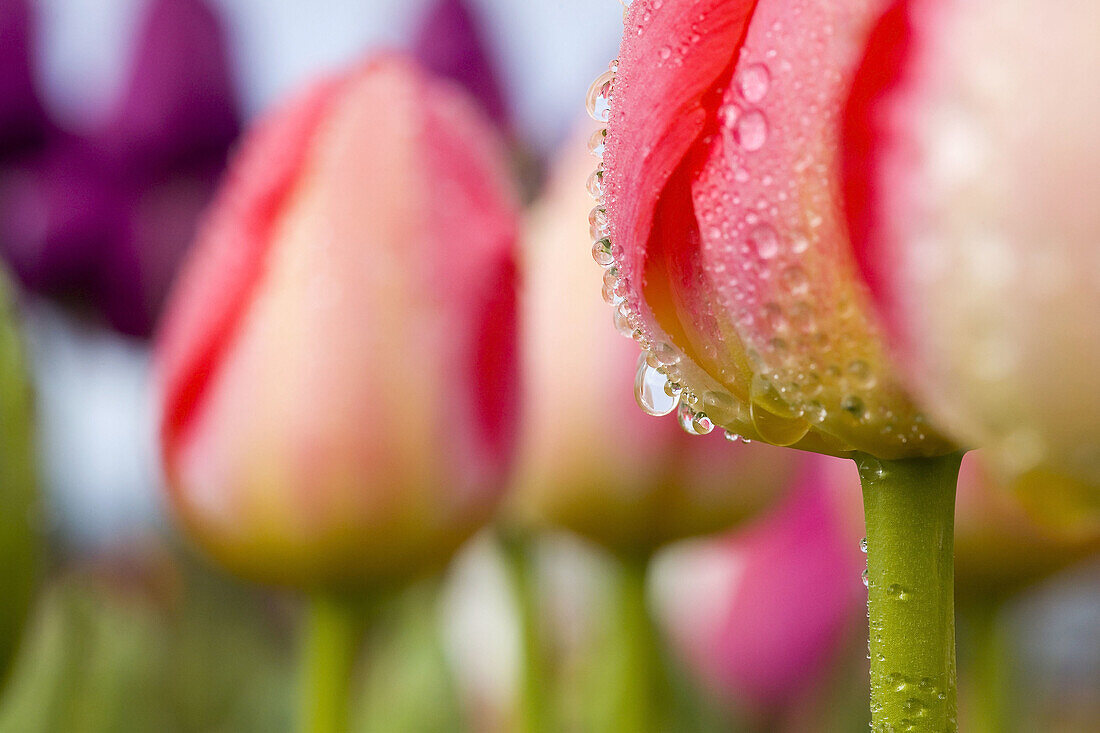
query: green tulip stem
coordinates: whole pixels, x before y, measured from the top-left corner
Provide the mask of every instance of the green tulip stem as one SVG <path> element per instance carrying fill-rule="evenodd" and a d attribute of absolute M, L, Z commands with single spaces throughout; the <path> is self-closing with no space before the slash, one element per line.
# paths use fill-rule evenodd
<path fill-rule="evenodd" d="M 962 618 L 968 622 L 972 635 L 972 651 L 974 694 L 967 698 L 970 702 L 971 720 L 968 727 L 975 731 L 1003 731 L 1008 729 L 1008 639 L 1001 625 L 1000 611 L 1003 606 L 998 597 L 981 603 L 975 603 Z"/>
<path fill-rule="evenodd" d="M 863 488 L 866 528 L 872 730 L 947 733 L 957 732 L 956 652 L 955 647 L 953 539 L 955 496 L 961 453 L 942 457 L 883 461 L 864 454 L 855 455 Z"/>
<path fill-rule="evenodd" d="M 309 597 L 306 618 L 301 674 L 300 733 L 347 733 L 349 726 L 349 716 L 352 677 L 364 630 L 364 624 L 357 606 L 345 598 L 319 593 Z"/>
<path fill-rule="evenodd" d="M 498 536 L 512 586 L 520 627 L 521 657 L 518 709 L 518 730 L 524 733 L 551 733 L 555 728 L 550 721 L 549 687 L 551 683 L 540 611 L 540 596 L 534 555 L 535 549 L 530 538 L 516 532 L 501 530 Z"/>
<path fill-rule="evenodd" d="M 607 733 L 644 733 L 662 730 L 661 716 L 668 694 L 658 633 L 648 607 L 646 588 L 646 580 L 649 558 L 645 555 L 620 557 L 620 568 L 614 589 L 612 608 L 615 615 L 610 621 L 611 645 L 607 652 L 612 656 L 612 689 L 608 690 L 610 710 Z"/>

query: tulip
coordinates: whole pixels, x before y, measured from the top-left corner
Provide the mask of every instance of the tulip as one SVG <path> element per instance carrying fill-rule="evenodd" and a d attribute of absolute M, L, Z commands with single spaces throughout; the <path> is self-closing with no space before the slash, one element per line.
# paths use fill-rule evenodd
<path fill-rule="evenodd" d="M 844 119 L 846 189 L 854 248 L 912 388 L 938 422 L 964 442 L 987 447 L 1001 470 L 1016 475 L 1039 469 L 1100 486 L 1100 392 L 1095 387 L 1095 366 L 1100 360 L 1096 242 L 1100 232 L 1094 204 L 1100 189 L 1095 173 L 1100 157 L 1095 131 L 1100 115 L 1100 96 L 1091 74 L 1100 58 L 1093 36 L 1100 13 L 1088 0 L 1071 0 L 1052 7 L 1034 0 L 1006 4 L 982 2 L 955 7 L 913 0 L 895 3 L 877 26 L 856 78 Z"/>
<path fill-rule="evenodd" d="M 497 135 L 464 94 L 397 55 L 385 55 L 316 85 L 264 119 L 249 133 L 222 186 L 170 303 L 157 346 L 162 408 L 161 440 L 171 505 L 188 535 L 223 565 L 247 577 L 333 594 L 393 582 L 440 566 L 465 539 L 489 519 L 501 495 L 512 449 L 518 375 L 514 330 L 516 202 Z M 316 673 L 325 678 L 324 647 L 347 645 L 337 611 L 319 604 L 314 630 Z M 332 723 L 336 706 L 314 710 L 316 718 Z"/>
<path fill-rule="evenodd" d="M 8 675 L 14 654 L 17 650 L 36 586 L 39 549 L 37 529 L 34 525 L 37 508 L 35 485 L 35 458 L 32 440 L 32 402 L 23 360 L 22 349 L 14 324 L 15 315 L 10 299 L 7 278 L 0 273 L 0 408 L 0 506 L 0 557 L 4 558 L 0 571 L 0 588 L 4 589 L 0 603 L 0 686 Z"/>
<path fill-rule="evenodd" d="M 846 229 L 841 170 L 841 114 L 867 38 L 886 3 L 881 0 L 802 2 L 723 0 L 638 0 L 630 5 L 618 62 L 592 86 L 588 108 L 609 125 L 592 138 L 591 150 L 604 158 L 595 179 L 603 201 L 592 213 L 596 260 L 607 268 L 604 283 L 619 324 L 648 354 L 638 381 L 642 406 L 654 414 L 686 410 L 693 432 L 707 432 L 714 423 L 733 433 L 772 443 L 857 459 L 863 484 L 868 547 L 873 719 L 876 730 L 896 726 L 920 712 L 923 725 L 945 731 L 956 727 L 952 555 L 954 490 L 960 458 L 956 445 L 923 415 L 904 388 L 863 282 Z"/>
<path fill-rule="evenodd" d="M 412 45 L 412 52 L 427 69 L 441 77 L 451 79 L 462 85 L 481 105 L 486 113 L 505 131 L 510 127 L 508 107 L 492 61 L 473 13 L 464 0 L 436 0 L 430 6 L 418 29 Z"/>
<path fill-rule="evenodd" d="M 229 147 L 238 132 L 236 104 L 230 84 L 229 65 L 222 25 L 202 0 L 158 0 L 149 6 L 131 65 L 131 77 L 107 124 L 89 135 L 54 135 L 46 146 L 0 174 L 0 248 L 24 287 L 86 306 L 123 334 L 150 337 L 172 278 L 186 248 L 193 237 L 200 212 L 208 204 Z"/>
<path fill-rule="evenodd" d="M 815 682 L 822 678 L 858 617 L 863 603 L 858 580 L 862 564 L 854 506 L 842 496 L 852 476 L 840 475 L 832 461 L 809 461 L 802 471 L 792 494 L 776 512 L 722 539 L 693 542 L 671 550 L 657 562 L 657 587 L 663 587 L 663 617 L 676 646 L 705 684 L 724 699 L 735 700 L 744 709 L 776 725 Z"/>
<path fill-rule="evenodd" d="M 48 132 L 48 123 L 34 84 L 31 40 L 33 36 L 32 9 L 26 0 L 0 0 L 0 91 L 0 160 L 42 143 Z"/>

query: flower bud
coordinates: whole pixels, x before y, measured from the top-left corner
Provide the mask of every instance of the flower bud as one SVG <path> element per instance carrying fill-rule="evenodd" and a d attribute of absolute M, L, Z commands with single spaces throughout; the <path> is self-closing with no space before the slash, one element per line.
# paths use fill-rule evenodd
<path fill-rule="evenodd" d="M 314 86 L 252 129 L 225 180 L 174 295 L 157 348 L 163 412 L 161 438 L 171 503 L 188 534 L 228 567 L 251 577 L 301 586 L 359 584 L 398 578 L 443 563 L 458 544 L 487 520 L 495 508 L 512 451 L 516 402 L 514 251 L 519 217 L 501 147 L 492 127 L 459 89 L 428 76 L 407 59 L 389 54 Z"/>
<path fill-rule="evenodd" d="M 851 252 L 842 211 L 838 121 L 860 51 L 882 0 L 761 0 L 752 4 L 736 0 L 639 0 L 630 6 L 620 57 L 599 98 L 609 96 L 608 130 L 596 152 L 606 145 L 604 189 L 615 275 L 627 299 L 621 308 L 650 354 L 675 353 L 685 394 L 716 395 L 723 408 L 705 414 L 731 431 L 770 442 L 840 455 L 856 448 L 885 459 L 939 455 L 955 450 L 924 419 L 902 389 L 888 357 Z"/>
<path fill-rule="evenodd" d="M 1095 34 L 1100 12 L 1090 0 L 946 3 L 913 0 L 894 3 L 875 28 L 854 84 L 845 115 L 846 195 L 856 253 L 911 386 L 936 420 L 964 443 L 989 448 L 992 460 L 1014 475 L 1041 469 L 1100 486 L 1100 390 L 1096 390 L 1096 368 L 1100 361 L 1100 267 L 1098 197 L 1100 94 L 1093 72 L 1100 60 Z"/>
<path fill-rule="evenodd" d="M 720 540 L 683 544 L 659 559 L 655 574 L 668 633 L 695 673 L 723 699 L 732 699 L 748 710 L 770 718 L 793 706 L 822 677 L 839 650 L 846 633 L 857 626 L 866 598 L 859 581 L 863 558 L 857 545 L 861 533 L 858 504 L 850 500 L 853 466 L 819 458 L 806 461 L 790 497 L 771 515 Z"/>
<path fill-rule="evenodd" d="M 640 362 L 636 346 L 617 337 L 607 315 L 607 305 L 591 286 L 593 263 L 585 248 L 588 225 L 586 213 L 594 204 L 583 185 L 592 165 L 578 145 L 575 154 L 563 158 L 544 195 L 529 214 L 526 231 L 523 323 L 525 392 L 525 417 L 518 484 L 518 509 L 530 519 L 568 528 L 615 551 L 644 554 L 681 537 L 722 531 L 768 505 L 783 488 L 792 466 L 767 445 L 731 445 L 716 432 L 702 439 L 684 434 L 710 432 L 714 427 L 682 413 L 683 429 L 673 420 L 652 421 L 637 408 L 630 383 Z"/>

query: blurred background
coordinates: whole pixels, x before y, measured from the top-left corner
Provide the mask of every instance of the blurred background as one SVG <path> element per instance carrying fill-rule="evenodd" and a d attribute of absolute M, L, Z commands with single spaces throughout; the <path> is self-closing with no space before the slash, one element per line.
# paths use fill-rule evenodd
<path fill-rule="evenodd" d="M 437 51 L 449 33 L 427 23 L 439 4 L 430 0 L 190 0 L 0 0 L 0 107 L 25 92 L 17 78 L 27 70 L 33 94 L 0 144 L 0 247 L 10 272 L 35 396 L 38 470 L 44 506 L 35 519 L 48 539 L 45 571 L 24 639 L 0 701 L 0 731 L 279 731 L 293 726 L 297 609 L 294 599 L 229 578 L 188 549 L 164 516 L 149 344 L 163 299 L 236 138 L 260 112 L 309 80 L 384 46 Z M 866 728 L 865 596 L 860 581 L 858 489 L 854 469 L 810 462 L 792 473 L 762 452 L 757 469 L 783 488 L 769 505 L 744 510 L 732 535 L 712 528 L 661 537 L 645 582 L 671 690 L 668 730 L 850 731 Z M 468 544 L 442 576 L 417 583 L 385 603 L 367 641 L 369 660 L 356 680 L 355 731 L 519 731 L 522 672 L 533 618 L 552 670 L 544 694 L 555 711 L 555 730 L 590 731 L 611 638 L 607 610 L 623 571 L 597 530 L 551 529 L 517 541 L 507 531 L 488 529 Z M 1057 557 L 1030 573 L 1012 574 L 1029 549 L 1008 546 L 1032 530 L 975 531 L 960 543 L 960 584 L 973 582 L 974 594 L 960 589 L 960 688 L 994 699 L 1001 713 L 984 713 L 982 702 L 962 700 L 974 731 L 1100 731 L 1100 561 L 1091 557 L 1092 543 L 1035 539 Z M 506 133 L 526 196 L 536 212 L 565 180 L 582 196 L 587 170 L 572 176 L 574 151 L 584 151 L 584 91 L 615 55 L 622 30 L 622 6 L 615 0 L 467 0 L 481 61 L 463 79 Z M 551 246 L 575 247 L 597 292 L 583 201 L 551 210 L 577 212 L 578 235 L 566 231 Z M 986 517 L 997 500 L 979 492 L 966 506 L 967 516 Z M 633 351 L 615 386 L 630 401 Z M 746 450 L 714 436 L 702 437 L 724 451 Z M 539 592 L 516 593 L 525 577 Z"/>

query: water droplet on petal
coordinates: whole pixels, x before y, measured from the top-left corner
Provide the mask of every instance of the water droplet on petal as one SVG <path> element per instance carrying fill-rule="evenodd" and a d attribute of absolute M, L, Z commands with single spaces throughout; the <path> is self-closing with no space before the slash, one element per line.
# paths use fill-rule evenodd
<path fill-rule="evenodd" d="M 649 366 L 646 360 L 646 354 L 641 354 L 638 361 L 635 383 L 635 397 L 640 408 L 649 415 L 658 416 L 668 415 L 676 409 L 679 403 L 679 392 L 670 397 L 666 392 L 665 387 L 668 381 L 666 376 Z"/>
<path fill-rule="evenodd" d="M 606 146 L 607 129 L 600 129 L 595 131 L 589 139 L 587 147 L 590 154 L 602 160 Z"/>
<path fill-rule="evenodd" d="M 745 100 L 751 103 L 758 103 L 765 97 L 768 91 L 770 82 L 770 74 L 767 67 L 762 64 L 754 64 L 745 68 L 740 74 L 740 87 L 741 93 Z"/>
<path fill-rule="evenodd" d="M 866 554 L 868 551 L 867 537 L 862 537 L 859 543 L 860 552 Z"/>
<path fill-rule="evenodd" d="M 601 200 L 603 195 L 603 171 L 602 168 L 592 172 L 588 180 L 586 186 L 588 192 L 595 200 Z"/>
<path fill-rule="evenodd" d="M 609 70 L 600 75 L 591 85 L 586 96 L 586 108 L 590 116 L 598 122 L 607 122 L 610 115 L 610 103 L 612 88 L 615 76 L 614 72 Z"/>
<path fill-rule="evenodd" d="M 768 125 L 767 120 L 763 113 L 758 110 L 751 110 L 740 116 L 735 127 L 735 137 L 739 145 L 747 151 L 756 151 L 763 147 L 766 142 L 768 134 Z"/>
<path fill-rule="evenodd" d="M 592 249 L 592 254 L 593 258 L 600 266 L 607 267 L 613 265 L 615 261 L 611 251 L 611 241 L 605 237 L 595 242 Z"/>

